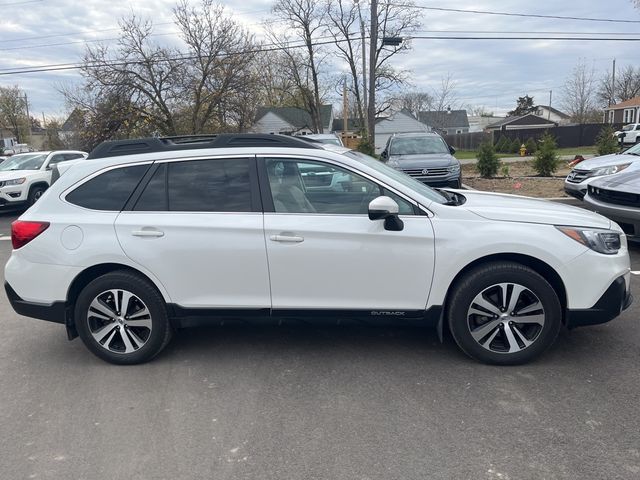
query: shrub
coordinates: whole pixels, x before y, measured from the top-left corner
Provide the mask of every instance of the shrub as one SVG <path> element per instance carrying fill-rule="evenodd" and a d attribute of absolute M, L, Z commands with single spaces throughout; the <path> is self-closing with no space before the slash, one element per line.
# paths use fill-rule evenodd
<path fill-rule="evenodd" d="M 606 125 L 600 132 L 596 139 L 596 143 L 597 151 L 598 155 L 606 155 L 618 152 L 619 150 L 618 138 L 614 136 L 614 130 L 612 126 Z"/>
<path fill-rule="evenodd" d="M 477 161 L 476 168 L 482 177 L 488 178 L 496 175 L 500 166 L 500 161 L 496 155 L 494 147 L 491 142 L 483 142 L 480 146 L 477 152 Z"/>
<path fill-rule="evenodd" d="M 503 177 L 508 178 L 510 178 L 510 170 L 509 165 L 505 164 L 504 164 L 501 169 L 501 173 Z"/>
<path fill-rule="evenodd" d="M 501 135 L 499 140 L 496 144 L 495 149 L 496 152 L 504 153 L 508 153 L 509 148 L 510 150 L 511 142 L 503 135 Z"/>
<path fill-rule="evenodd" d="M 375 147 L 373 143 L 369 141 L 367 137 L 363 137 L 359 143 L 357 147 L 357 150 L 362 153 L 372 156 L 375 156 Z"/>
<path fill-rule="evenodd" d="M 552 176 L 559 166 L 559 160 L 556 149 L 556 142 L 553 136 L 547 133 L 542 138 L 535 156 L 533 167 L 540 176 Z"/>
<path fill-rule="evenodd" d="M 519 138 L 517 137 L 512 141 L 511 146 L 509 153 L 518 154 L 519 154 L 520 148 L 522 144 Z"/>
<path fill-rule="evenodd" d="M 536 141 L 532 138 L 530 137 L 526 142 L 525 144 L 527 152 L 529 155 L 533 155 L 537 150 L 537 145 Z"/>

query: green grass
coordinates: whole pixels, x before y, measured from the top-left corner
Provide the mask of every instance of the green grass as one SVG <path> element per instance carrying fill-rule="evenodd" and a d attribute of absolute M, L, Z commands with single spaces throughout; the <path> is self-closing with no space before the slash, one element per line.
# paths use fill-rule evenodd
<path fill-rule="evenodd" d="M 477 154 L 478 153 L 474 150 L 457 150 L 454 156 L 459 160 L 471 159 L 475 159 Z M 498 158 L 503 158 L 507 157 L 516 156 L 515 154 L 507 154 L 497 153 Z"/>
<path fill-rule="evenodd" d="M 595 155 L 597 154 L 595 146 L 578 147 L 562 148 L 557 150 L 557 155 Z M 457 150 L 454 156 L 459 160 L 471 159 L 475 159 L 477 154 L 476 150 Z M 497 153 L 498 158 L 516 157 L 520 154 L 511 154 Z"/>

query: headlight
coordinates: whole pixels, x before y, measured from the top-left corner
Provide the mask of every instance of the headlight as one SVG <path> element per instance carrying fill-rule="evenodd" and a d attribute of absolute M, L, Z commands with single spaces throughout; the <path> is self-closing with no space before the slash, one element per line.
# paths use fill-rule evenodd
<path fill-rule="evenodd" d="M 460 165 L 458 164 L 447 167 L 447 171 L 450 173 L 456 173 L 460 171 Z"/>
<path fill-rule="evenodd" d="M 603 254 L 612 255 L 618 253 L 621 247 L 620 233 L 609 230 L 585 229 L 570 227 L 556 226 L 557 229 L 569 237 L 587 247 L 595 251 Z"/>
<path fill-rule="evenodd" d="M 21 185 L 22 184 L 26 181 L 26 178 L 24 177 L 21 178 L 9 180 L 6 180 L 4 183 L 5 186 Z"/>
<path fill-rule="evenodd" d="M 627 168 L 631 164 L 629 163 L 623 164 L 605 167 L 594 169 L 590 171 L 590 176 L 601 176 L 614 174 L 619 172 Z"/>

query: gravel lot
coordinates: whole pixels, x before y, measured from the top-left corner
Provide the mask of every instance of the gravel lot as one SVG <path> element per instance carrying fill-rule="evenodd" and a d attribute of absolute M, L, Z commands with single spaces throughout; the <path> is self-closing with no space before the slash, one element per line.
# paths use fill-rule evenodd
<path fill-rule="evenodd" d="M 562 333 L 554 348 L 533 365 L 507 368 L 480 365 L 462 355 L 450 339 L 440 345 L 434 332 L 408 329 L 337 328 L 201 329 L 180 332 L 167 350 L 151 364 L 116 368 L 93 357 L 78 340 L 67 342 L 63 327 L 14 315 L 4 295 L 0 295 L 0 479 L 279 479 L 359 479 L 640 479 L 640 372 L 639 302 L 610 324 Z M 0 240 L 0 265 L 10 255 L 10 242 Z M 7 233 L 12 215 L 0 216 L 0 234 Z M 632 251 L 634 269 L 640 269 L 640 248 Z M 634 296 L 640 299 L 640 280 L 633 285 Z"/>

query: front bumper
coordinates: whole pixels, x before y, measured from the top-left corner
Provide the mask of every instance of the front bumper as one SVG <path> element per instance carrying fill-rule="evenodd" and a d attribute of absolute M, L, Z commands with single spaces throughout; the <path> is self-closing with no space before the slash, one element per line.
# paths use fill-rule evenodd
<path fill-rule="evenodd" d="M 564 191 L 569 195 L 582 201 L 587 192 L 588 184 L 587 182 L 573 183 L 565 181 L 564 186 Z"/>
<path fill-rule="evenodd" d="M 618 223 L 625 233 L 630 237 L 637 237 L 632 239 L 637 240 L 640 235 L 640 208 L 631 207 L 602 202 L 588 195 L 584 199 L 585 203 L 590 206 L 598 213 Z"/>
<path fill-rule="evenodd" d="M 66 306 L 65 302 L 54 302 L 51 304 L 47 304 L 25 301 L 15 292 L 8 282 L 5 282 L 5 290 L 8 298 L 13 309 L 20 315 L 66 325 Z"/>
<path fill-rule="evenodd" d="M 613 282 L 593 307 L 586 309 L 567 309 L 565 318 L 567 327 L 572 328 L 583 326 L 602 324 L 611 321 L 632 304 L 633 298 L 624 276 L 620 276 Z"/>

